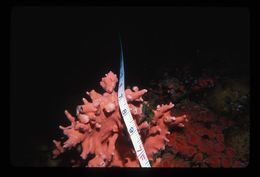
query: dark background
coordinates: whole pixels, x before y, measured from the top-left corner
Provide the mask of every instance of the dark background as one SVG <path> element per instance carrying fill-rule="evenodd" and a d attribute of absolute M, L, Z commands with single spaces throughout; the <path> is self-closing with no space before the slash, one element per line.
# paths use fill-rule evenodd
<path fill-rule="evenodd" d="M 76 106 L 82 104 L 81 97 L 87 97 L 85 92 L 94 89 L 102 93 L 102 89 L 99 83 L 103 76 L 111 70 L 118 75 L 120 55 L 119 32 L 122 36 L 125 49 L 125 63 L 126 85 L 143 85 L 152 79 L 158 69 L 163 65 L 183 65 L 194 63 L 194 67 L 210 61 L 216 60 L 220 57 L 228 57 L 234 68 L 249 67 L 249 12 L 247 8 L 209 7 L 73 7 L 47 7 L 32 7 L 16 7 L 12 9 L 11 18 L 10 48 L 11 62 L 10 74 L 11 78 L 10 113 L 10 161 L 13 166 L 33 166 L 35 161 L 39 161 L 39 146 L 50 145 L 60 132 L 58 126 L 68 123 L 64 112 L 65 108 L 74 115 Z M 195 57 L 199 48 L 202 58 Z"/>

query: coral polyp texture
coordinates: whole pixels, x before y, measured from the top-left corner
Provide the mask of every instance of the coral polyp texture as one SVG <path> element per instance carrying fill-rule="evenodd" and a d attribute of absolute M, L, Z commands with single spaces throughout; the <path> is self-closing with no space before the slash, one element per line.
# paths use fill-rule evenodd
<path fill-rule="evenodd" d="M 242 159 L 238 158 L 236 150 L 226 144 L 225 137 L 223 132 L 230 127 L 234 126 L 234 122 L 229 120 L 224 117 L 218 117 L 210 111 L 197 104 L 189 104 L 183 104 L 176 114 L 183 114 L 180 112 L 185 112 L 189 121 L 185 123 L 185 129 L 178 131 L 173 131 L 168 137 L 170 141 L 167 144 L 170 153 L 162 155 L 162 158 L 158 157 L 152 167 L 198 167 L 205 168 L 203 167 L 221 168 L 219 167 L 228 168 L 238 168 L 247 166 L 247 163 L 244 163 Z"/>
<path fill-rule="evenodd" d="M 98 93 L 94 90 L 86 93 L 91 97 L 91 102 L 84 98 L 83 99 L 83 104 L 76 107 L 76 117 L 72 116 L 66 109 L 65 113 L 70 122 L 70 125 L 66 127 L 60 126 L 65 136 L 67 137 L 64 142 L 53 140 L 57 148 L 53 150 L 54 157 L 55 157 L 72 149 L 76 149 L 81 160 L 70 159 L 74 162 L 73 166 L 100 167 L 111 167 L 115 166 L 120 167 L 140 167 L 140 164 L 134 150 L 131 140 L 119 109 L 117 93 L 115 89 L 118 79 L 116 75 L 111 71 L 103 77 L 100 83 L 101 87 L 106 91 L 102 94 Z M 166 136 L 170 134 L 169 129 L 174 126 L 183 127 L 185 121 L 187 121 L 186 115 L 176 116 L 171 115 L 171 110 L 174 106 L 171 102 L 167 105 L 158 105 L 156 110 L 152 110 L 153 114 L 152 120 L 148 122 L 145 118 L 142 107 L 148 103 L 141 97 L 148 91 L 145 89 L 140 90 L 136 85 L 131 89 L 126 89 L 125 94 L 127 101 L 129 107 L 144 146 L 148 159 L 153 161 L 153 155 L 165 149 L 165 144 L 170 141 Z"/>

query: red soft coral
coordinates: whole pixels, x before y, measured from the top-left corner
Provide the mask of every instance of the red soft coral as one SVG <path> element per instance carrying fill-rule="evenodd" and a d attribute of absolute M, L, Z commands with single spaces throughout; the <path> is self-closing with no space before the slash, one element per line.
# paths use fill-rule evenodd
<path fill-rule="evenodd" d="M 174 132 L 169 136 L 170 142 L 167 144 L 174 154 L 179 154 L 181 158 L 187 160 L 192 161 L 191 166 L 194 167 L 211 167 L 216 168 L 220 167 L 241 166 L 241 162 L 237 160 L 235 165 L 231 163 L 235 160 L 235 150 L 229 147 L 226 148 L 223 131 L 229 125 L 229 121 L 224 117 L 217 118 L 210 110 L 205 111 L 203 107 L 199 105 L 193 104 L 188 104 L 186 103 L 178 108 L 180 108 L 179 114 L 185 113 L 190 120 L 184 124 L 186 128 L 181 130 L 178 132 Z M 192 152 L 188 150 L 192 148 Z M 177 112 L 177 110 L 174 111 Z"/>
<path fill-rule="evenodd" d="M 232 163 L 232 162 L 231 158 L 222 158 L 221 165 L 222 163 L 222 167 L 227 168 L 231 167 Z"/>
<path fill-rule="evenodd" d="M 197 163 L 201 163 L 203 159 L 203 154 L 202 153 L 198 153 L 194 156 L 193 161 L 193 162 Z"/>
<path fill-rule="evenodd" d="M 211 167 L 215 168 L 219 168 L 221 164 L 220 165 L 220 160 L 217 158 L 212 156 L 207 158 L 206 157 L 205 162 L 208 163 Z"/>

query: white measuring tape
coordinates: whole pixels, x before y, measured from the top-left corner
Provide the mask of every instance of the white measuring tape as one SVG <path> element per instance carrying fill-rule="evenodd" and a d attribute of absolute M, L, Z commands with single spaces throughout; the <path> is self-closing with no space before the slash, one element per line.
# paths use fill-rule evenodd
<path fill-rule="evenodd" d="M 118 99 L 120 110 L 127 128 L 129 134 L 133 145 L 137 156 L 141 165 L 141 167 L 151 167 L 148 159 L 143 146 L 140 136 L 138 133 L 137 129 L 126 100 L 125 95 L 124 76 L 124 69 L 123 54 L 123 50 L 121 41 L 120 40 L 121 48 L 121 53 L 120 70 L 120 74 L 118 90 Z"/>

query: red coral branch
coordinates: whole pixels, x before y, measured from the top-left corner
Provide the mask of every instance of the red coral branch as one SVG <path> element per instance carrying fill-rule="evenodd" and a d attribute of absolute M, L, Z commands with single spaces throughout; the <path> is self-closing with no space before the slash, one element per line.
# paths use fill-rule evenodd
<path fill-rule="evenodd" d="M 76 117 L 73 117 L 67 110 L 65 113 L 71 124 L 66 127 L 60 126 L 64 134 L 69 138 L 62 144 L 54 140 L 57 149 L 53 151 L 55 156 L 80 144 L 82 148 L 80 156 L 83 160 L 87 160 L 90 155 L 94 155 L 95 156 L 86 163 L 88 167 L 120 166 L 133 167 L 139 167 L 140 165 L 133 148 L 129 136 L 125 134 L 126 128 L 119 109 L 117 94 L 114 90 L 118 80 L 116 75 L 110 71 L 106 76 L 102 78 L 100 84 L 106 92 L 102 94 L 98 93 L 94 90 L 86 93 L 91 97 L 91 102 L 89 102 L 83 97 L 83 105 L 77 106 Z M 143 114 L 142 111 L 142 107 L 145 103 L 142 97 L 147 91 L 146 89 L 140 90 L 136 86 L 131 89 L 126 89 L 125 92 L 126 98 L 138 130 L 142 138 L 144 147 L 146 151 L 149 160 L 153 160 L 153 153 L 157 153 L 166 148 L 165 145 L 169 141 L 166 136 L 170 134 L 169 127 L 176 126 L 184 127 L 183 123 L 187 120 L 186 116 L 181 116 L 175 117 L 170 114 L 170 109 L 174 106 L 171 102 L 169 105 L 158 105 L 156 110 L 154 110 L 154 116 L 150 125 L 147 121 L 141 122 L 137 121 L 138 117 Z M 191 150 L 188 150 L 189 153 L 195 153 Z M 143 130 L 147 130 L 147 132 L 143 134 Z M 78 162 L 75 166 L 79 166 Z"/>

